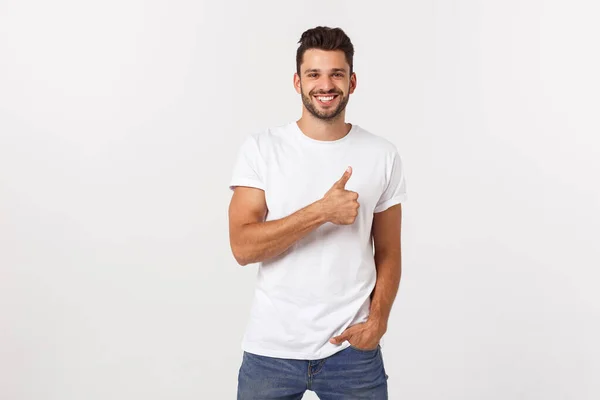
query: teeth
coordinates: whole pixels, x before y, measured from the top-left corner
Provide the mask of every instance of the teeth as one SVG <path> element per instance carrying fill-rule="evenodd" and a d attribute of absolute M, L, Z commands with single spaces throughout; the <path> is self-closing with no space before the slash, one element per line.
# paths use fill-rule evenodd
<path fill-rule="evenodd" d="M 335 97 L 333 96 L 329 96 L 327 97 L 316 97 L 321 101 L 329 101 L 333 99 Z"/>

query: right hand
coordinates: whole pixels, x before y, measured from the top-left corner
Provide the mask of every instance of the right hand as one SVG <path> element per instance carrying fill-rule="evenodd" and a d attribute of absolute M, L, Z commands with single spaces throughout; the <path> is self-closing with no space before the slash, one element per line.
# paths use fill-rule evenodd
<path fill-rule="evenodd" d="M 349 166 L 341 178 L 336 182 L 332 186 L 323 197 L 321 201 L 327 220 L 328 221 L 338 225 L 348 225 L 353 224 L 358 214 L 359 204 L 357 200 L 359 196 L 358 193 L 344 189 L 352 174 L 352 170 Z"/>

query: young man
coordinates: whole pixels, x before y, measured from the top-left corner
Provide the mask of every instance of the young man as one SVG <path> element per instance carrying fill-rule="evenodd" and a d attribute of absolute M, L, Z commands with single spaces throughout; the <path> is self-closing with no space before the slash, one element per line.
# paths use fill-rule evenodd
<path fill-rule="evenodd" d="M 401 271 L 401 204 L 406 198 L 406 187 L 401 158 L 395 146 L 389 141 L 345 120 L 345 109 L 350 95 L 356 89 L 356 75 L 353 71 L 353 44 L 340 28 L 317 27 L 302 33 L 297 52 L 294 85 L 303 102 L 302 116 L 299 120 L 248 136 L 242 145 L 229 187 L 234 190 L 229 209 L 230 244 L 234 257 L 240 265 L 259 263 L 256 289 L 250 317 L 242 344 L 244 352 L 238 378 L 238 399 L 300 399 L 306 390 L 314 391 L 322 399 L 387 399 L 387 380 L 379 341 L 387 329 L 389 314 L 399 286 Z"/>

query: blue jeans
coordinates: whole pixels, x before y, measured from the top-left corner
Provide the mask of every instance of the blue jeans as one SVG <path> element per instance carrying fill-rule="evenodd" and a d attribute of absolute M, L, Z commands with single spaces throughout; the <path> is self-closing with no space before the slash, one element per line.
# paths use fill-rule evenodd
<path fill-rule="evenodd" d="M 321 400 L 340 400 L 363 399 L 388 400 L 387 380 L 388 376 L 385 372 L 380 344 L 375 350 L 362 350 L 351 346 L 331 356 L 318 360 L 299 360 L 268 357 L 244 352 L 241 366 L 239 370 L 237 400 L 292 400 L 301 399 L 306 390 L 314 391 Z"/>

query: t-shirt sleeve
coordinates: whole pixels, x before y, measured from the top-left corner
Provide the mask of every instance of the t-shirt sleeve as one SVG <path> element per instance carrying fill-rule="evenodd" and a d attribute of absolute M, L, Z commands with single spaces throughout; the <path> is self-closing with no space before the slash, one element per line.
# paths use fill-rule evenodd
<path fill-rule="evenodd" d="M 256 139 L 253 135 L 249 135 L 242 144 L 238 152 L 237 159 L 235 162 L 229 187 L 232 191 L 237 186 L 247 186 L 265 190 L 264 179 L 264 173 L 263 162 Z"/>
<path fill-rule="evenodd" d="M 407 200 L 407 195 L 405 178 L 404 173 L 403 163 L 398 151 L 394 151 L 392 161 L 387 163 L 386 178 L 386 187 L 374 209 L 374 213 L 382 212 L 391 207 Z"/>

